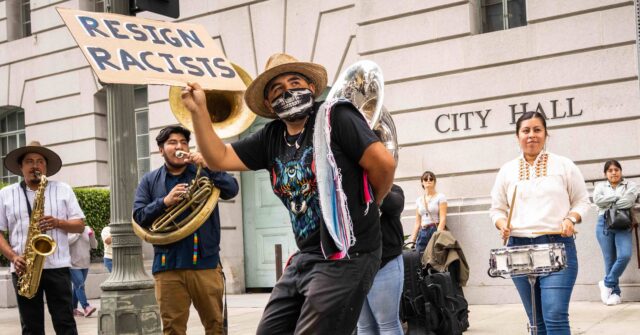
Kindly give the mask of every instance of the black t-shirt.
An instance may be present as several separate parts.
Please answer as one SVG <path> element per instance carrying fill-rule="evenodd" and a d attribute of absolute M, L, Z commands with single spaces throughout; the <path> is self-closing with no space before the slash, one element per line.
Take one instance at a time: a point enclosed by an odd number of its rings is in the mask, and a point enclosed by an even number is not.
<path fill-rule="evenodd" d="M 401 215 L 404 209 L 405 198 L 403 191 L 399 186 L 394 184 L 381 205 L 381 215 L 380 220 L 382 236 L 382 251 L 381 264 L 380 269 L 390 261 L 398 256 L 402 253 L 402 247 L 404 239 L 402 223 L 401 222 Z"/>
<path fill-rule="evenodd" d="M 275 120 L 265 125 L 263 129 L 248 137 L 232 144 L 233 149 L 245 165 L 252 170 L 266 169 L 270 173 L 273 192 L 279 197 L 289 212 L 292 226 L 298 248 L 303 252 L 321 253 L 321 234 L 326 249 L 328 237 L 328 232 L 324 226 L 319 203 L 313 153 L 313 134 L 316 112 L 319 106 L 315 105 L 313 113 L 305 124 L 304 131 L 298 136 L 288 136 L 284 122 L 280 120 Z M 349 249 L 349 254 L 374 251 L 380 247 L 380 232 L 378 208 L 375 202 L 367 206 L 365 200 L 363 170 L 358 164 L 366 148 L 371 144 L 379 140 L 369 128 L 361 113 L 350 103 L 338 103 L 331 113 L 331 148 L 342 177 L 342 186 L 347 197 L 348 206 L 352 220 L 356 244 Z M 334 250 L 324 250 L 327 255 L 336 251 L 334 243 L 330 243 Z"/>

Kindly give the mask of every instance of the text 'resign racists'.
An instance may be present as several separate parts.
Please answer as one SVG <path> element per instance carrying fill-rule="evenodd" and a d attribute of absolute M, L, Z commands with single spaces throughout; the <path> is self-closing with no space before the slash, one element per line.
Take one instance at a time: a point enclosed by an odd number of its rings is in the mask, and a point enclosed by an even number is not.
<path fill-rule="evenodd" d="M 205 28 L 199 25 L 186 23 L 173 23 L 139 18 L 117 14 L 88 12 L 61 8 L 56 8 L 93 69 L 103 83 L 138 84 L 158 84 L 183 86 L 188 82 L 197 82 L 205 89 L 236 91 L 245 90 L 245 85 L 223 54 L 210 37 Z"/>

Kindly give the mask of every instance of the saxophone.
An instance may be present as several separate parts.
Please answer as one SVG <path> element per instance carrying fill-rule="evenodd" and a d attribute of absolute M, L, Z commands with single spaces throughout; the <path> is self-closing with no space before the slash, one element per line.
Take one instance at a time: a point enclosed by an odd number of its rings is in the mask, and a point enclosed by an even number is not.
<path fill-rule="evenodd" d="M 34 297 L 38 290 L 45 259 L 45 257 L 53 253 L 56 248 L 56 242 L 49 236 L 42 233 L 39 227 L 39 222 L 44 214 L 44 192 L 48 182 L 47 178 L 36 170 L 35 174 L 40 178 L 40 182 L 34 198 L 32 213 L 29 224 L 25 250 L 23 255 L 26 265 L 25 271 L 18 279 L 18 294 L 22 296 L 30 299 Z"/>

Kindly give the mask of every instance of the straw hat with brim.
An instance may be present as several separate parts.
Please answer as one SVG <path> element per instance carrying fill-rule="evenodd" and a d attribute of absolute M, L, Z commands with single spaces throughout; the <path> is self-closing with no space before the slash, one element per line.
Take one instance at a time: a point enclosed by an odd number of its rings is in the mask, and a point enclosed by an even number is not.
<path fill-rule="evenodd" d="M 263 117 L 274 119 L 278 117 L 264 105 L 264 90 L 266 85 L 273 79 L 279 75 L 286 73 L 300 73 L 309 79 L 315 86 L 314 98 L 323 92 L 327 84 L 327 73 L 325 68 L 321 65 L 308 62 L 301 62 L 292 56 L 282 53 L 271 55 L 267 62 L 264 72 L 254 79 L 247 89 L 244 96 L 247 106 L 255 113 Z"/>
<path fill-rule="evenodd" d="M 57 173 L 61 169 L 62 163 L 61 158 L 56 153 L 49 149 L 44 147 L 37 141 L 32 141 L 26 146 L 14 150 L 8 153 L 4 159 L 4 166 L 15 175 L 22 176 L 22 172 L 20 167 L 21 161 L 26 154 L 31 153 L 36 153 L 41 155 L 47 160 L 47 172 L 46 176 L 51 176 Z"/>

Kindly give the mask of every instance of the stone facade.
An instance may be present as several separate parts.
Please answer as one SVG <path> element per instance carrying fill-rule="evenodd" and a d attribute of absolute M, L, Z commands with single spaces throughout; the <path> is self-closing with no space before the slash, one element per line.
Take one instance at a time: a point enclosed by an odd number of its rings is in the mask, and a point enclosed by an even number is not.
<path fill-rule="evenodd" d="M 640 106 L 634 1 L 616 0 L 526 0 L 527 26 L 481 34 L 479 0 L 388 1 L 382 0 L 280 0 L 258 1 L 236 0 L 182 0 L 180 22 L 201 23 L 229 58 L 254 76 L 261 71 L 269 54 L 286 51 L 300 59 L 326 65 L 331 83 L 342 70 L 358 59 L 372 59 L 382 67 L 385 77 L 385 103 L 397 126 L 401 154 L 395 180 L 405 191 L 407 202 L 403 221 L 407 235 L 414 223 L 415 200 L 420 193 L 419 177 L 425 169 L 438 174 L 438 190 L 449 197 L 449 226 L 461 240 L 471 262 L 471 276 L 467 290 L 471 303 L 496 303 L 509 292 L 509 302 L 516 302 L 511 282 L 486 277 L 489 250 L 501 245 L 488 216 L 489 193 L 500 165 L 518 154 L 513 121 L 522 111 L 541 110 L 547 114 L 550 131 L 548 150 L 572 159 L 581 170 L 591 190 L 595 181 L 602 179 L 602 163 L 609 158 L 619 159 L 630 179 L 640 180 Z M 18 106 L 24 109 L 27 141 L 37 139 L 60 154 L 65 165 L 56 178 L 76 186 L 109 186 L 108 156 L 103 89 L 56 12 L 55 6 L 90 9 L 91 0 L 31 0 L 32 36 L 8 41 L 7 1 L 0 1 L 0 106 Z M 244 292 L 244 260 L 241 197 L 221 204 L 223 230 L 222 255 L 231 292 Z M 594 236 L 595 210 L 584 221 L 577 241 L 581 266 L 574 299 L 597 300 L 597 283 L 602 273 L 601 255 Z M 164 126 L 175 123 L 167 98 L 167 86 L 148 86 L 150 139 Z M 626 299 L 640 299 L 640 272 L 632 262 L 623 277 Z M 154 142 L 150 141 L 152 169 L 163 163 Z M 145 17 L 168 20 L 150 13 L 140 13 Z"/>

